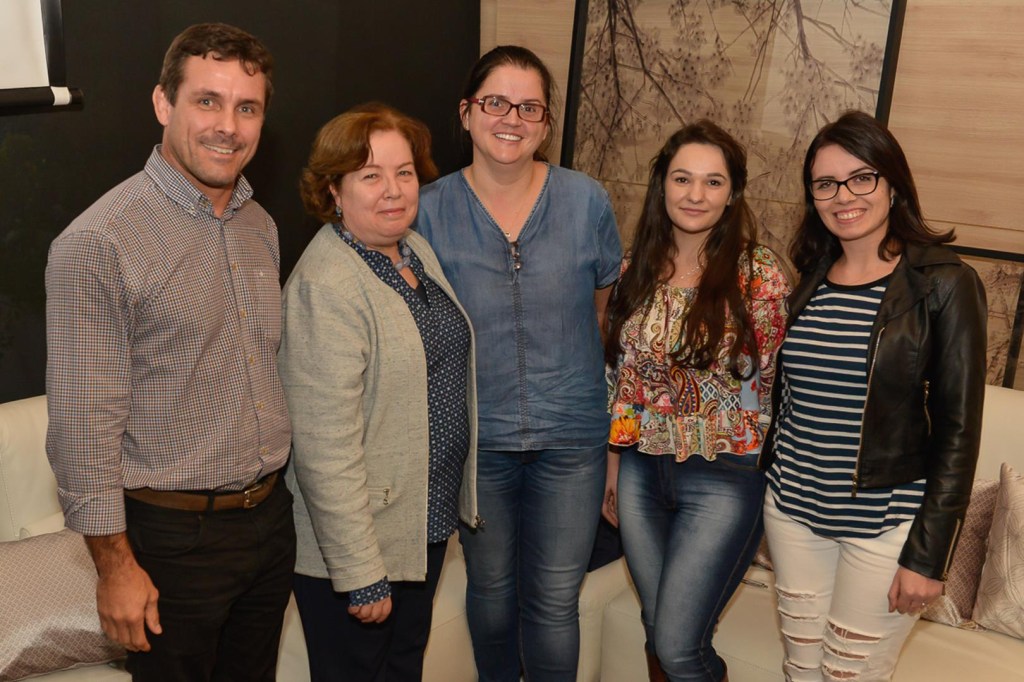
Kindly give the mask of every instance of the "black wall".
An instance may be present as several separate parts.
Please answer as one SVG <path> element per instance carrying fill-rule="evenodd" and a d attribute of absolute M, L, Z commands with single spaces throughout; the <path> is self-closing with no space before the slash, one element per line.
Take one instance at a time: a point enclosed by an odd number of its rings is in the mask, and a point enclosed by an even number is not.
<path fill-rule="evenodd" d="M 111 187 L 140 169 L 162 133 L 150 101 L 164 52 L 172 39 L 184 26 L 206 20 L 236 24 L 261 38 L 275 55 L 275 94 L 255 158 L 245 172 L 255 189 L 256 198 L 278 222 L 285 277 L 319 225 L 304 215 L 297 192 L 297 180 L 317 128 L 355 103 L 381 100 L 425 121 L 434 134 L 434 156 L 442 173 L 457 169 L 466 159 L 455 138 L 455 113 L 462 82 L 479 49 L 479 0 L 289 0 L 64 0 L 64 31 L 69 85 L 83 89 L 86 103 L 81 111 L 0 115 L 0 402 L 45 392 L 44 273 L 48 244 L 72 219 Z"/>

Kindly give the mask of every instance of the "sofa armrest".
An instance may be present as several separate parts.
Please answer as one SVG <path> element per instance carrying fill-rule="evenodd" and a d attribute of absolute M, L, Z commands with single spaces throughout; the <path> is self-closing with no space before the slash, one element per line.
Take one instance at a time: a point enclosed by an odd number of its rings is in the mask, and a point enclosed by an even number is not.
<path fill-rule="evenodd" d="M 18 539 L 20 530 L 61 510 L 57 498 L 55 478 L 49 466 L 45 450 L 45 440 L 48 421 L 45 395 L 0 404 L 0 542 Z"/>
<path fill-rule="evenodd" d="M 581 591 L 579 608 L 580 618 L 580 652 L 577 682 L 599 682 L 601 678 L 601 656 L 603 619 L 607 605 L 620 594 L 630 588 L 630 580 L 624 559 L 621 558 L 585 575 Z"/>

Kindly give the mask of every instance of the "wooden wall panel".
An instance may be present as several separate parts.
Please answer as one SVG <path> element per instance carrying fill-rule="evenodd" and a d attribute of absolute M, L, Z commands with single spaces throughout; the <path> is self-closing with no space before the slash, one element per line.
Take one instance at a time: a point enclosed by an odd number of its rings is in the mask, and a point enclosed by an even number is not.
<path fill-rule="evenodd" d="M 548 156 L 555 163 L 559 162 L 561 143 L 561 132 L 564 126 L 564 107 L 570 58 L 575 4 L 574 0 L 481 0 L 481 53 L 485 52 L 497 45 L 508 44 L 522 45 L 534 51 L 551 70 L 557 95 L 554 102 L 557 116 L 556 134 L 551 143 Z"/>
<path fill-rule="evenodd" d="M 1024 29 L 1024 4 L 1017 0 L 909 0 L 897 70 L 890 125 L 906 151 L 917 182 L 925 214 L 938 227 L 957 227 L 959 244 L 1024 254 L 1024 221 L 1016 199 L 1024 194 L 1024 43 L 1019 39 Z"/>

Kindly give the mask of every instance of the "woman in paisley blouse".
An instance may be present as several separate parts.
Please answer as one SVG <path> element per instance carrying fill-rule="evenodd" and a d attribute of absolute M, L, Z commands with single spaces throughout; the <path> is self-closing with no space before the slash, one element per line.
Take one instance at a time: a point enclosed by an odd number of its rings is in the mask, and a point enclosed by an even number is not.
<path fill-rule="evenodd" d="M 766 481 L 758 466 L 761 444 L 769 421 L 776 352 L 784 334 L 787 281 L 774 252 L 756 242 L 756 223 L 743 195 L 747 179 L 745 150 L 727 132 L 705 119 L 676 131 L 653 160 L 649 183 L 630 258 L 610 304 L 607 358 L 612 370 L 610 457 L 603 514 L 620 527 L 627 562 L 641 599 L 651 680 L 727 680 L 725 664 L 710 643 L 718 618 L 751 561 L 762 533 L 761 511 Z"/>

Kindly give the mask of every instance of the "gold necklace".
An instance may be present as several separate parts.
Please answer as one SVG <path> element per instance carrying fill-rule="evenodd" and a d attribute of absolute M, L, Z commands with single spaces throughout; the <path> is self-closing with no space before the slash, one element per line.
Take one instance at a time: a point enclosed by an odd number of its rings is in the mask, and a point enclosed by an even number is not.
<path fill-rule="evenodd" d="M 698 259 L 697 263 L 688 270 L 681 274 L 674 274 L 668 281 L 670 282 L 678 280 L 683 281 L 687 280 L 693 275 L 703 270 L 704 264 L 702 260 Z"/>

